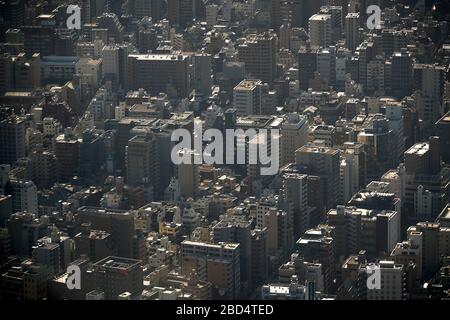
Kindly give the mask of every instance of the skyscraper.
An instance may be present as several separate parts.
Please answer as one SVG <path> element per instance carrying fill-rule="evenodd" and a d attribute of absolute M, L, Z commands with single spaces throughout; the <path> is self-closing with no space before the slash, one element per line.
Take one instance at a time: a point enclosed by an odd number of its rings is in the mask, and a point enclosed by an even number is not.
<path fill-rule="evenodd" d="M 331 14 L 315 14 L 309 18 L 309 35 L 311 46 L 316 46 L 327 47 L 331 45 L 332 37 L 332 19 Z"/>
<path fill-rule="evenodd" d="M 312 145 L 306 145 L 302 147 L 295 152 L 296 164 L 299 167 L 305 167 L 301 171 L 308 174 L 318 176 L 324 181 L 324 193 L 326 196 L 326 201 L 325 205 L 328 209 L 334 207 L 338 199 L 339 190 L 340 172 L 339 166 L 340 152 L 338 149 Z"/>
<path fill-rule="evenodd" d="M 13 165 L 18 159 L 25 156 L 25 134 L 26 124 L 24 119 L 17 117 L 13 116 L 6 119 L 0 120 L 0 145 L 2 146 L 0 149 L 0 164 L 9 164 Z"/>
<path fill-rule="evenodd" d="M 359 32 L 360 18 L 359 13 L 348 13 L 346 17 L 345 18 L 345 24 L 346 42 L 346 46 L 349 50 L 354 51 L 357 47 L 358 46 L 360 41 Z"/>
<path fill-rule="evenodd" d="M 105 299 L 112 300 L 117 300 L 121 294 L 126 292 L 130 293 L 132 298 L 139 299 L 143 289 L 143 272 L 141 264 L 141 261 L 122 257 L 109 256 L 95 263 L 89 276 L 93 283 L 95 289 L 103 291 L 105 295 Z"/>
<path fill-rule="evenodd" d="M 276 50 L 277 36 L 269 32 L 260 34 L 252 34 L 241 40 L 241 42 L 238 46 L 238 55 L 239 61 L 245 62 L 245 69 L 249 79 L 258 79 L 272 86 L 276 76 Z"/>
<path fill-rule="evenodd" d="M 172 26 L 173 25 L 179 26 L 179 27 L 184 29 L 192 20 L 194 16 L 194 0 L 167 0 L 168 19 Z"/>
<path fill-rule="evenodd" d="M 391 90 L 391 94 L 395 97 L 400 99 L 411 94 L 413 86 L 413 62 L 411 53 L 407 52 L 406 48 L 402 48 L 400 52 L 395 52 L 392 56 Z"/>
<path fill-rule="evenodd" d="M 240 273 L 240 244 L 234 243 L 226 243 L 212 244 L 201 242 L 197 242 L 185 240 L 181 244 L 181 269 L 183 274 L 190 274 L 193 269 L 195 269 L 201 280 L 209 281 L 213 286 L 213 297 L 220 299 L 236 299 L 240 297 L 240 284 L 241 280 Z"/>
<path fill-rule="evenodd" d="M 157 95 L 162 92 L 167 92 L 170 97 L 187 97 L 190 87 L 190 71 L 189 67 L 191 59 L 187 55 L 177 54 L 158 54 L 140 55 L 132 54 L 128 56 L 128 88 L 135 90 L 142 88 L 152 95 Z"/>

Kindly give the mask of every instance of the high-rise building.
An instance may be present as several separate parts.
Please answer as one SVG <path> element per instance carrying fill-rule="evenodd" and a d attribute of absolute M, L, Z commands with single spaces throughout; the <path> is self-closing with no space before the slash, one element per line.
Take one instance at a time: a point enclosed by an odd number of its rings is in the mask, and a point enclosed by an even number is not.
<path fill-rule="evenodd" d="M 78 209 L 77 221 L 80 225 L 84 223 L 90 223 L 93 230 L 102 230 L 111 234 L 114 241 L 114 247 L 117 248 L 117 254 L 123 257 L 134 257 L 134 237 L 136 233 L 133 214 L 128 211 L 112 209 L 105 209 L 93 207 L 82 207 Z"/>
<path fill-rule="evenodd" d="M 448 139 L 444 138 L 450 136 L 450 111 L 449 111 L 437 121 L 434 125 L 434 134 L 439 137 L 440 145 L 441 156 L 443 161 L 447 163 L 450 163 L 450 139 Z"/>
<path fill-rule="evenodd" d="M 79 164 L 79 147 L 80 141 L 73 136 L 69 132 L 64 134 L 60 135 L 56 138 L 55 148 L 54 150 L 57 161 L 58 171 L 58 181 L 64 182 L 69 180 L 73 178 L 77 171 Z"/>
<path fill-rule="evenodd" d="M 384 261 L 367 265 L 361 268 L 361 281 L 363 282 L 360 287 L 366 287 L 365 294 L 360 298 L 370 300 L 404 300 L 405 280 L 405 269 L 403 265 L 397 264 L 393 261 Z M 379 272 L 379 288 L 367 288 L 367 275 L 371 272 Z"/>
<path fill-rule="evenodd" d="M 189 56 L 180 54 L 158 54 L 140 55 L 132 54 L 128 56 L 128 88 L 135 90 L 142 88 L 152 95 L 157 95 L 162 92 L 166 93 L 170 96 L 181 97 L 185 97 L 189 94 L 190 84 L 190 60 Z"/>
<path fill-rule="evenodd" d="M 336 240 L 333 239 L 334 228 L 326 225 L 320 225 L 315 228 L 307 230 L 296 242 L 296 246 L 299 256 L 303 258 L 305 262 L 312 262 L 321 264 L 321 272 L 320 276 L 323 277 L 323 282 L 324 292 L 327 293 L 333 291 L 335 278 L 336 278 L 336 250 L 335 252 Z"/>
<path fill-rule="evenodd" d="M 240 270 L 241 292 L 243 294 L 250 292 L 254 289 L 250 287 L 253 282 L 251 271 L 251 252 L 252 254 L 251 228 L 252 220 L 241 219 L 237 216 L 227 216 L 213 227 L 213 240 L 217 243 L 223 242 L 234 243 L 239 243 L 240 247 Z"/>
<path fill-rule="evenodd" d="M 402 48 L 400 52 L 395 52 L 392 56 L 391 86 L 391 94 L 395 97 L 400 99 L 411 94 L 413 87 L 413 59 L 411 54 L 405 49 L 407 48 Z"/>
<path fill-rule="evenodd" d="M 299 237 L 310 225 L 308 202 L 308 179 L 307 175 L 300 174 L 294 173 L 285 173 L 283 176 L 283 196 L 285 201 L 291 205 L 292 205 L 293 213 L 292 224 L 293 222 L 293 234 L 295 238 Z"/>
<path fill-rule="evenodd" d="M 442 115 L 444 113 L 443 104 L 445 76 L 445 69 L 443 66 L 426 64 L 413 64 L 414 82 L 414 89 L 422 91 L 418 99 L 426 100 L 422 103 L 419 103 L 417 108 L 420 116 L 428 130 Z M 425 102 L 429 101 L 429 103 Z"/>
<path fill-rule="evenodd" d="M 337 209 L 333 209 L 328 212 L 327 217 L 328 224 L 335 228 L 336 252 L 338 258 L 343 259 L 351 254 L 355 254 L 362 250 L 366 250 L 368 256 L 372 257 L 376 257 L 383 254 L 390 254 L 400 239 L 400 215 L 397 211 L 391 210 L 368 209 L 351 206 L 337 206 Z"/>
<path fill-rule="evenodd" d="M 309 41 L 306 46 L 301 47 L 298 53 L 298 62 L 299 74 L 300 88 L 303 90 L 307 90 L 309 87 L 309 82 L 314 78 L 314 73 L 317 69 L 317 47 L 312 48 Z"/>
<path fill-rule="evenodd" d="M 53 275 L 58 275 L 60 272 L 60 253 L 59 244 L 53 243 L 40 243 L 37 245 L 32 247 L 32 254 L 33 262 L 43 265 L 49 268 L 49 273 Z"/>
<path fill-rule="evenodd" d="M 117 251 L 114 245 L 114 241 L 111 235 L 107 232 L 100 230 L 95 230 L 91 229 L 89 224 L 87 223 L 82 225 L 81 232 L 74 236 L 75 246 L 75 256 L 79 258 L 82 254 L 88 256 L 90 260 L 95 262 L 109 256 L 116 255 Z"/>
<path fill-rule="evenodd" d="M 309 37 L 311 46 L 316 46 L 327 47 L 331 45 L 332 39 L 332 19 L 331 14 L 315 14 L 309 18 Z"/>
<path fill-rule="evenodd" d="M 6 119 L 0 121 L 0 145 L 2 146 L 0 149 L 0 164 L 9 164 L 13 165 L 18 159 L 24 157 L 26 151 L 25 140 L 25 136 L 26 124 L 24 119 L 17 117 L 13 116 Z"/>
<path fill-rule="evenodd" d="M 345 22 L 346 44 L 346 48 L 352 51 L 353 52 L 357 47 L 360 43 L 360 37 L 359 33 L 360 19 L 359 13 L 348 13 L 346 17 L 345 18 Z"/>
<path fill-rule="evenodd" d="M 295 163 L 295 151 L 307 143 L 307 137 L 308 131 L 307 118 L 303 116 L 296 113 L 290 113 L 286 115 L 286 118 L 281 127 L 281 166 L 285 165 L 289 163 Z"/>
<path fill-rule="evenodd" d="M 151 184 L 154 188 L 158 188 L 160 183 L 159 178 L 160 167 L 157 150 L 157 142 L 155 137 L 149 133 L 145 135 L 137 135 L 130 139 L 126 148 L 127 185 L 128 184 L 132 186 L 146 185 Z"/>
<path fill-rule="evenodd" d="M 188 150 L 182 150 L 181 153 L 187 153 L 187 155 L 192 160 L 188 163 L 182 163 L 177 166 L 177 174 L 180 187 L 180 197 L 194 197 L 198 195 L 199 189 L 200 180 L 199 169 L 199 164 L 195 164 L 194 161 L 195 155 L 194 151 Z M 182 156 L 186 157 L 186 155 Z"/>
<path fill-rule="evenodd" d="M 430 137 L 429 142 L 424 142 L 415 144 L 405 152 L 405 180 L 404 184 L 405 192 L 404 206 L 409 214 L 408 218 L 414 221 L 433 221 L 439 215 L 446 203 L 448 198 L 448 187 L 450 183 L 450 174 L 447 167 L 441 165 L 440 137 Z"/>
<path fill-rule="evenodd" d="M 271 33 L 267 32 L 262 34 L 252 34 L 241 40 L 241 42 L 238 46 L 238 55 L 239 61 L 244 62 L 247 75 L 249 79 L 259 79 L 263 82 L 268 83 L 271 87 L 276 77 L 276 52 L 277 36 Z"/>
<path fill-rule="evenodd" d="M 210 54 L 204 53 L 195 53 L 192 57 L 192 62 L 193 68 L 191 84 L 193 89 L 205 96 L 209 96 L 211 92 L 212 80 L 212 58 Z"/>
<path fill-rule="evenodd" d="M 27 56 L 30 57 L 36 53 L 40 53 L 41 56 L 50 56 L 55 54 L 55 42 L 56 37 L 54 28 L 51 26 L 32 25 L 34 26 L 22 26 L 21 29 L 24 35 L 24 49 Z"/>
<path fill-rule="evenodd" d="M 306 145 L 302 147 L 295 152 L 296 162 L 296 166 L 306 169 L 300 169 L 301 171 L 310 175 L 318 176 L 325 181 L 323 186 L 324 188 L 323 192 L 326 196 L 326 200 L 325 207 L 329 209 L 335 206 L 338 200 L 340 179 L 340 170 L 339 165 L 340 161 L 340 151 L 337 149 L 312 145 Z"/>
<path fill-rule="evenodd" d="M 240 288 L 241 284 L 240 269 L 240 244 L 232 243 L 226 243 L 212 244 L 201 242 L 195 242 L 186 240 L 181 243 L 181 269 L 183 274 L 190 274 L 195 268 L 200 280 L 209 281 L 213 286 L 213 297 L 220 299 L 236 299 L 240 297 Z"/>
<path fill-rule="evenodd" d="M 320 74 L 320 78 L 324 81 L 330 86 L 335 86 L 336 82 L 336 48 L 333 46 L 329 46 L 331 47 L 321 48 L 317 53 L 317 70 Z"/>
<path fill-rule="evenodd" d="M 333 43 L 341 39 L 342 35 L 343 23 L 343 10 L 342 6 L 334 5 L 325 5 L 320 7 L 320 12 L 318 13 L 325 14 L 330 14 L 331 16 L 331 39 Z"/>
<path fill-rule="evenodd" d="M 384 117 L 380 115 L 376 115 L 368 121 L 368 125 L 358 133 L 357 141 L 365 146 L 367 163 L 367 181 L 377 181 L 383 173 L 395 166 L 398 161 L 398 153 L 396 152 L 397 142 L 394 137 L 394 132 L 389 126 L 389 121 Z"/>
<path fill-rule="evenodd" d="M 167 5 L 168 19 L 171 25 L 174 25 L 184 29 L 187 25 L 191 23 L 194 16 L 194 0 L 168 0 Z"/>
<path fill-rule="evenodd" d="M 26 180 L 14 180 L 14 179 L 10 181 L 11 194 L 12 196 L 13 212 L 26 212 L 34 214 L 38 214 L 38 207 L 37 190 L 36 186 L 32 181 Z"/>
<path fill-rule="evenodd" d="M 95 263 L 89 276 L 93 283 L 95 289 L 103 291 L 107 300 L 117 300 L 121 294 L 128 291 L 133 299 L 139 299 L 142 293 L 143 287 L 143 272 L 141 264 L 141 261 L 127 258 L 113 256 L 109 256 Z"/>
<path fill-rule="evenodd" d="M 261 96 L 261 88 L 262 84 L 261 80 L 242 80 L 233 90 L 233 97 L 234 107 L 237 111 L 237 116 L 243 116 L 255 114 L 260 114 Z"/>

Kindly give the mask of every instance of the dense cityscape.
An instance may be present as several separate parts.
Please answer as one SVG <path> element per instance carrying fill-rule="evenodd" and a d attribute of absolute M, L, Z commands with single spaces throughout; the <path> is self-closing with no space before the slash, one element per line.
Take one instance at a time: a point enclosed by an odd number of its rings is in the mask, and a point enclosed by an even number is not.
<path fill-rule="evenodd" d="M 450 300 L 450 5 L 448 1 L 379 0 L 0 0 L 0 300 Z"/>

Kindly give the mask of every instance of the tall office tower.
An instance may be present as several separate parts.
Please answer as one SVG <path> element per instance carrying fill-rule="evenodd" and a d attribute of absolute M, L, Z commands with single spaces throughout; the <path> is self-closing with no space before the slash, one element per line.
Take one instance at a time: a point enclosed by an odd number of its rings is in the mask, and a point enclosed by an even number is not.
<path fill-rule="evenodd" d="M 342 6 L 324 5 L 325 6 L 321 6 L 320 11 L 321 14 L 330 14 L 331 16 L 331 29 L 332 27 L 331 36 L 332 42 L 334 43 L 341 39 L 342 35 L 343 23 Z"/>
<path fill-rule="evenodd" d="M 443 161 L 447 163 L 450 163 L 450 139 L 446 139 L 445 137 L 449 137 L 450 135 L 450 111 L 449 111 L 437 121 L 434 125 L 434 132 L 436 136 L 439 136 L 441 156 Z"/>
<path fill-rule="evenodd" d="M 267 281 L 268 277 L 268 272 L 267 249 L 267 229 L 254 229 L 251 233 L 251 255 L 250 259 L 251 267 L 251 287 L 259 286 Z"/>
<path fill-rule="evenodd" d="M 336 82 L 336 48 L 333 46 L 325 48 L 321 48 L 317 53 L 317 70 L 320 74 L 320 78 L 326 82 L 330 86 L 335 86 Z"/>
<path fill-rule="evenodd" d="M 337 149 L 312 145 L 305 145 L 296 151 L 295 155 L 296 157 L 296 165 L 301 168 L 304 167 L 301 171 L 311 175 L 317 176 L 324 181 L 323 187 L 324 189 L 322 193 L 326 195 L 325 208 L 329 209 L 335 206 L 338 200 L 340 179 L 340 170 L 339 166 L 340 160 L 340 151 Z M 324 208 L 319 208 L 317 209 L 321 210 Z"/>
<path fill-rule="evenodd" d="M 14 179 L 10 181 L 10 185 L 12 198 L 13 212 L 26 212 L 34 214 L 38 214 L 38 207 L 37 190 L 36 186 L 32 181 L 26 180 L 14 180 Z"/>
<path fill-rule="evenodd" d="M 334 281 L 336 278 L 336 248 L 335 250 L 336 241 L 334 238 L 334 228 L 326 225 L 318 225 L 317 227 L 306 231 L 296 242 L 296 248 L 300 257 L 302 257 L 305 262 L 309 262 L 320 263 L 322 271 L 321 277 L 323 277 L 324 287 L 324 292 L 327 293 L 334 291 Z"/>
<path fill-rule="evenodd" d="M 269 199 L 265 199 L 257 203 L 257 229 L 266 229 L 267 235 L 267 254 L 273 259 L 272 263 L 278 262 L 286 258 L 293 244 L 292 219 L 292 215 L 288 214 L 286 211 L 277 209 L 271 201 L 266 201 Z M 269 270 L 275 266 L 273 265 L 269 265 Z"/>
<path fill-rule="evenodd" d="M 17 55 L 10 55 L 5 53 L 0 56 L 0 94 L 10 90 L 16 90 L 20 91 L 25 90 L 33 90 L 41 86 L 41 74 L 40 53 L 35 53 L 29 58 L 26 57 L 25 53 L 20 53 Z"/>
<path fill-rule="evenodd" d="M 329 47 L 332 43 L 332 19 L 330 14 L 315 14 L 309 18 L 309 39 L 312 46 Z"/>
<path fill-rule="evenodd" d="M 48 231 L 48 225 L 46 221 L 41 220 L 34 214 L 26 212 L 17 212 L 12 214 L 7 222 L 8 232 L 11 238 L 12 251 L 16 256 L 30 257 L 32 247 L 36 242 L 39 239 L 47 235 Z"/>
<path fill-rule="evenodd" d="M 241 294 L 246 295 L 255 289 L 250 285 L 255 281 L 252 279 L 251 266 L 252 243 L 251 232 L 252 220 L 249 220 L 243 217 L 237 216 L 226 216 L 215 225 L 213 227 L 213 241 L 217 243 L 225 242 L 226 243 L 239 243 L 240 247 L 240 270 Z"/>
<path fill-rule="evenodd" d="M 158 45 L 157 31 L 146 23 L 144 25 L 144 23 L 140 25 L 139 24 L 138 39 L 137 38 L 139 53 L 144 54 L 144 53 L 148 53 L 156 49 Z M 151 20 L 148 21 L 151 22 Z"/>
<path fill-rule="evenodd" d="M 385 85 L 386 78 L 385 73 L 386 67 L 385 60 L 382 56 L 378 55 L 374 59 L 369 62 L 366 69 L 367 75 L 367 81 L 366 92 L 373 95 L 377 96 L 384 95 L 386 83 Z"/>
<path fill-rule="evenodd" d="M 141 261 L 127 258 L 113 256 L 109 256 L 93 264 L 93 271 L 88 271 L 89 275 L 89 278 L 93 283 L 95 289 L 103 291 L 107 300 L 117 300 L 120 295 L 125 292 L 130 293 L 133 299 L 139 299 L 143 290 L 143 270 L 141 265 Z"/>
<path fill-rule="evenodd" d="M 38 26 L 22 26 L 21 29 L 24 35 L 24 49 L 27 57 L 31 57 L 33 54 L 38 53 L 42 56 L 52 56 L 55 52 L 55 41 L 56 37 L 54 28 L 53 27 L 37 25 Z"/>
<path fill-rule="evenodd" d="M 305 23 L 309 17 L 305 17 L 304 6 L 304 0 L 282 0 L 280 6 L 281 21 L 283 25 L 284 24 L 289 23 L 293 27 L 305 27 Z"/>
<path fill-rule="evenodd" d="M 114 84 L 119 83 L 123 88 L 128 88 L 127 79 L 127 62 L 129 51 L 129 47 L 126 45 L 108 45 L 103 47 L 102 52 L 102 67 L 103 75 L 106 79 L 111 80 Z"/>
<path fill-rule="evenodd" d="M 152 15 L 152 10 L 153 2 L 155 1 L 149 0 L 134 0 L 133 3 L 134 7 L 133 8 L 134 12 L 133 13 L 133 17 L 140 19 L 146 17 L 151 17 Z"/>
<path fill-rule="evenodd" d="M 260 114 L 259 109 L 261 101 L 261 92 L 262 80 L 246 80 L 241 81 L 233 90 L 233 99 L 234 107 L 237 111 L 237 116 L 243 116 L 255 114 Z"/>
<path fill-rule="evenodd" d="M 346 44 L 346 48 L 352 51 L 352 52 L 359 46 L 360 42 L 359 28 L 360 24 L 360 17 L 359 13 L 348 13 L 346 17 L 345 18 L 345 24 Z"/>
<path fill-rule="evenodd" d="M 29 155 L 32 163 L 32 180 L 38 187 L 42 187 L 47 188 L 52 186 L 57 180 L 57 160 L 54 153 L 46 151 L 35 151 Z"/>
<path fill-rule="evenodd" d="M 81 226 L 81 232 L 75 235 L 73 239 L 75 243 L 75 256 L 79 258 L 82 254 L 88 256 L 90 260 L 95 262 L 100 260 L 106 257 L 117 254 L 117 250 L 114 245 L 114 241 L 112 237 L 109 233 L 102 230 L 95 230 L 91 229 L 89 224 L 87 223 Z"/>
<path fill-rule="evenodd" d="M 172 97 L 185 97 L 189 94 L 190 86 L 190 60 L 189 56 L 180 54 L 160 54 L 138 55 L 132 54 L 128 56 L 128 88 L 134 90 L 141 88 L 145 89 L 150 95 L 157 95 L 162 92 L 166 93 Z"/>
<path fill-rule="evenodd" d="M 53 276 L 59 275 L 61 270 L 60 261 L 60 251 L 59 244 L 53 243 L 38 243 L 37 245 L 32 247 L 32 254 L 33 262 L 45 266 L 49 269 L 49 273 Z"/>
<path fill-rule="evenodd" d="M 0 17 L 2 17 L 7 25 L 14 28 L 21 27 L 25 21 L 26 9 L 25 7 L 26 1 L 22 0 L 10 0 L 6 1 L 3 1 L 0 5 L 1 12 Z"/>
<path fill-rule="evenodd" d="M 232 243 L 225 243 L 213 244 L 201 242 L 197 242 L 185 240 L 181 244 L 181 272 L 186 275 L 191 274 L 192 270 L 196 270 L 200 280 L 209 281 L 213 286 L 213 298 L 218 299 L 236 299 L 240 297 L 241 274 L 240 267 L 240 244 Z"/>
<path fill-rule="evenodd" d="M 154 190 L 159 188 L 159 178 L 160 166 L 158 157 L 157 142 L 156 137 L 149 133 L 142 135 L 137 135 L 130 139 L 126 148 L 126 154 L 127 184 L 132 186 L 147 185 L 152 185 Z"/>
<path fill-rule="evenodd" d="M 411 53 L 408 52 L 406 48 L 402 48 L 400 52 L 395 52 L 392 56 L 392 62 L 391 85 L 391 93 L 395 98 L 401 99 L 411 94 L 413 87 L 413 59 Z"/>
<path fill-rule="evenodd" d="M 406 297 L 404 296 L 405 284 L 405 269 L 403 265 L 397 264 L 393 261 L 387 261 L 383 260 L 378 263 L 372 263 L 362 267 L 359 271 L 359 279 L 360 283 L 359 287 L 364 289 L 360 291 L 360 298 L 367 300 L 402 300 Z M 367 276 L 372 273 L 374 269 L 380 273 L 380 288 L 376 288 L 372 289 L 367 287 Z"/>
<path fill-rule="evenodd" d="M 443 105 L 445 74 L 445 68 L 442 66 L 426 64 L 413 64 L 414 82 L 414 89 L 421 91 L 421 96 L 425 99 L 429 99 L 431 103 L 425 103 L 421 105 L 425 108 L 418 108 L 420 118 L 424 121 L 425 126 L 429 128 L 441 117 L 444 112 Z"/>
<path fill-rule="evenodd" d="M 177 173 L 180 189 L 180 197 L 194 197 L 198 195 L 200 182 L 199 165 L 194 163 L 195 154 L 193 150 L 184 150 L 180 151 L 180 155 L 186 157 L 190 157 L 190 163 L 182 163 L 177 166 Z"/>
<path fill-rule="evenodd" d="M 12 57 L 10 54 L 6 53 L 2 53 L 0 56 L 0 94 L 4 95 L 3 94 L 10 90 L 14 87 L 13 78 L 14 71 L 13 66 L 14 66 Z"/>
<path fill-rule="evenodd" d="M 79 176 L 85 179 L 89 179 L 96 174 L 104 163 L 106 158 L 105 154 L 104 133 L 102 130 L 88 129 L 82 133 L 82 138 L 79 145 L 79 155 L 80 159 L 79 164 Z"/>
<path fill-rule="evenodd" d="M 217 24 L 217 20 L 219 11 L 219 6 L 215 4 L 210 4 L 212 5 L 206 5 L 205 12 L 206 10 L 206 20 L 207 26 L 211 28 L 212 27 Z"/>
<path fill-rule="evenodd" d="M 74 175 L 76 175 L 79 164 L 79 140 L 69 133 L 64 133 L 66 134 L 59 135 L 56 139 L 54 150 L 57 161 L 58 170 L 58 181 L 64 182 L 72 179 Z"/>
<path fill-rule="evenodd" d="M 430 137 L 430 141 L 415 144 L 405 152 L 405 197 L 404 204 L 411 221 L 432 221 L 439 215 L 446 203 L 449 196 L 450 174 L 447 167 L 441 166 L 440 155 L 440 137 Z"/>
<path fill-rule="evenodd" d="M 307 143 L 308 135 L 308 129 L 307 118 L 297 113 L 288 113 L 281 127 L 281 167 L 289 163 L 295 163 L 295 151 Z"/>
<path fill-rule="evenodd" d="M 293 233 L 295 240 L 310 226 L 310 222 L 308 202 L 308 179 L 307 175 L 294 173 L 286 173 L 282 175 L 283 183 L 282 191 L 284 200 L 290 205 L 292 205 L 293 215 L 292 219 L 293 227 Z"/>
<path fill-rule="evenodd" d="M 409 238 L 416 234 L 422 234 L 422 266 L 423 276 L 428 278 L 433 275 L 435 275 L 441 265 L 442 261 L 441 262 L 442 257 L 448 256 L 450 249 L 449 245 L 450 243 L 449 239 L 450 230 L 448 227 L 442 226 L 438 223 L 424 222 L 420 222 L 408 228 L 407 233 Z"/>
<path fill-rule="evenodd" d="M 238 46 L 238 57 L 239 61 L 244 62 L 247 75 L 249 79 L 259 79 L 263 81 L 261 82 L 268 83 L 271 87 L 276 77 L 276 62 L 277 38 L 275 34 L 268 32 L 260 34 L 252 34 L 240 40 L 241 41 Z"/>
<path fill-rule="evenodd" d="M 0 227 L 4 227 L 5 226 L 7 221 L 13 212 L 12 205 L 12 196 L 10 195 L 0 195 Z"/>
<path fill-rule="evenodd" d="M 25 157 L 26 154 L 25 137 L 26 124 L 24 119 L 16 116 L 12 116 L 7 118 L 0 121 L 0 145 L 2 146 L 0 149 L 0 164 L 8 164 L 12 165 L 20 158 Z"/>
<path fill-rule="evenodd" d="M 327 221 L 329 225 L 335 228 L 335 234 L 337 258 L 344 259 L 349 255 L 357 253 L 361 249 L 366 250 L 368 256 L 373 258 L 385 254 L 389 254 L 400 240 L 400 214 L 393 210 L 369 209 L 351 206 L 337 206 L 337 209 L 330 210 L 327 215 Z M 374 236 L 366 236 L 370 234 Z"/>
<path fill-rule="evenodd" d="M 317 69 L 317 48 L 311 48 L 310 42 L 307 42 L 306 46 L 301 47 L 298 53 L 298 63 L 299 73 L 300 89 L 305 90 L 309 89 L 309 82 L 314 78 L 314 73 Z"/>
<path fill-rule="evenodd" d="M 133 249 L 133 239 L 136 233 L 133 214 L 127 211 L 121 210 L 107 209 L 92 207 L 82 207 L 78 209 L 78 214 L 76 218 L 77 223 L 81 226 L 84 223 L 90 223 L 92 229 L 104 231 L 110 233 L 114 241 L 114 247 L 117 248 L 117 254 L 122 257 L 131 257 L 135 256 Z"/>
<path fill-rule="evenodd" d="M 356 51 L 358 59 L 357 61 L 358 69 L 358 82 L 362 85 L 364 90 L 367 86 L 367 69 L 368 63 L 372 60 L 375 53 L 374 47 L 374 43 L 372 41 L 368 41 L 364 40 L 359 46 L 358 44 Z"/>
<path fill-rule="evenodd" d="M 423 259 L 422 255 L 423 247 L 423 236 L 422 232 L 413 231 L 409 228 L 407 236 L 407 240 L 397 244 L 393 250 L 390 255 L 392 260 L 397 264 L 402 264 L 405 268 L 409 265 L 411 261 L 415 264 L 415 274 L 413 278 L 415 282 L 415 280 L 419 280 L 422 278 L 423 264 Z"/>
<path fill-rule="evenodd" d="M 383 117 L 375 117 L 369 126 L 360 131 L 357 137 L 357 141 L 365 146 L 367 153 L 367 181 L 377 181 L 383 173 L 392 168 L 398 160 L 395 150 L 394 136 L 392 131 L 389 127 L 388 121 Z"/>
<path fill-rule="evenodd" d="M 191 23 L 194 16 L 194 0 L 168 0 L 167 5 L 168 15 L 168 19 L 171 25 L 177 26 L 183 29 L 189 24 Z"/>
<path fill-rule="evenodd" d="M 193 72 L 191 82 L 193 90 L 194 89 L 199 93 L 203 94 L 206 98 L 211 94 L 212 79 L 211 75 L 212 73 L 212 58 L 210 54 L 204 53 L 195 53 L 192 57 Z"/>
<path fill-rule="evenodd" d="M 118 43 L 122 43 L 124 36 L 124 27 L 121 23 L 118 17 L 115 13 L 109 13 L 105 12 L 100 16 L 97 19 L 98 28 L 103 29 L 108 29 L 107 34 L 108 42 Z"/>
<path fill-rule="evenodd" d="M 282 6 L 283 0 L 271 0 L 271 6 L 270 10 L 271 16 L 271 23 L 272 27 L 276 30 L 278 30 L 283 23 Z"/>

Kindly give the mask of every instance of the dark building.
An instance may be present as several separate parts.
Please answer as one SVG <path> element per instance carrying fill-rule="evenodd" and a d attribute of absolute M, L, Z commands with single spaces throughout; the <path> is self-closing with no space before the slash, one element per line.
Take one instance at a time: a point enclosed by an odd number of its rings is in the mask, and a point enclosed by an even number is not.
<path fill-rule="evenodd" d="M 128 291 L 132 296 L 132 298 L 139 298 L 142 293 L 143 287 L 143 272 L 141 262 L 137 260 L 113 256 L 109 256 L 93 264 L 93 269 L 89 276 L 93 283 L 95 289 L 104 292 L 106 300 L 117 300 L 119 295 Z"/>
<path fill-rule="evenodd" d="M 26 152 L 25 147 L 25 134 L 26 124 L 24 119 L 17 117 L 13 116 L 6 119 L 0 121 L 0 164 L 13 164 L 20 158 L 24 157 Z"/>
<path fill-rule="evenodd" d="M 167 3 L 168 19 L 171 25 L 179 26 L 179 27 L 184 29 L 192 20 L 194 16 L 194 3 L 193 5 L 194 0 L 168 0 Z"/>

